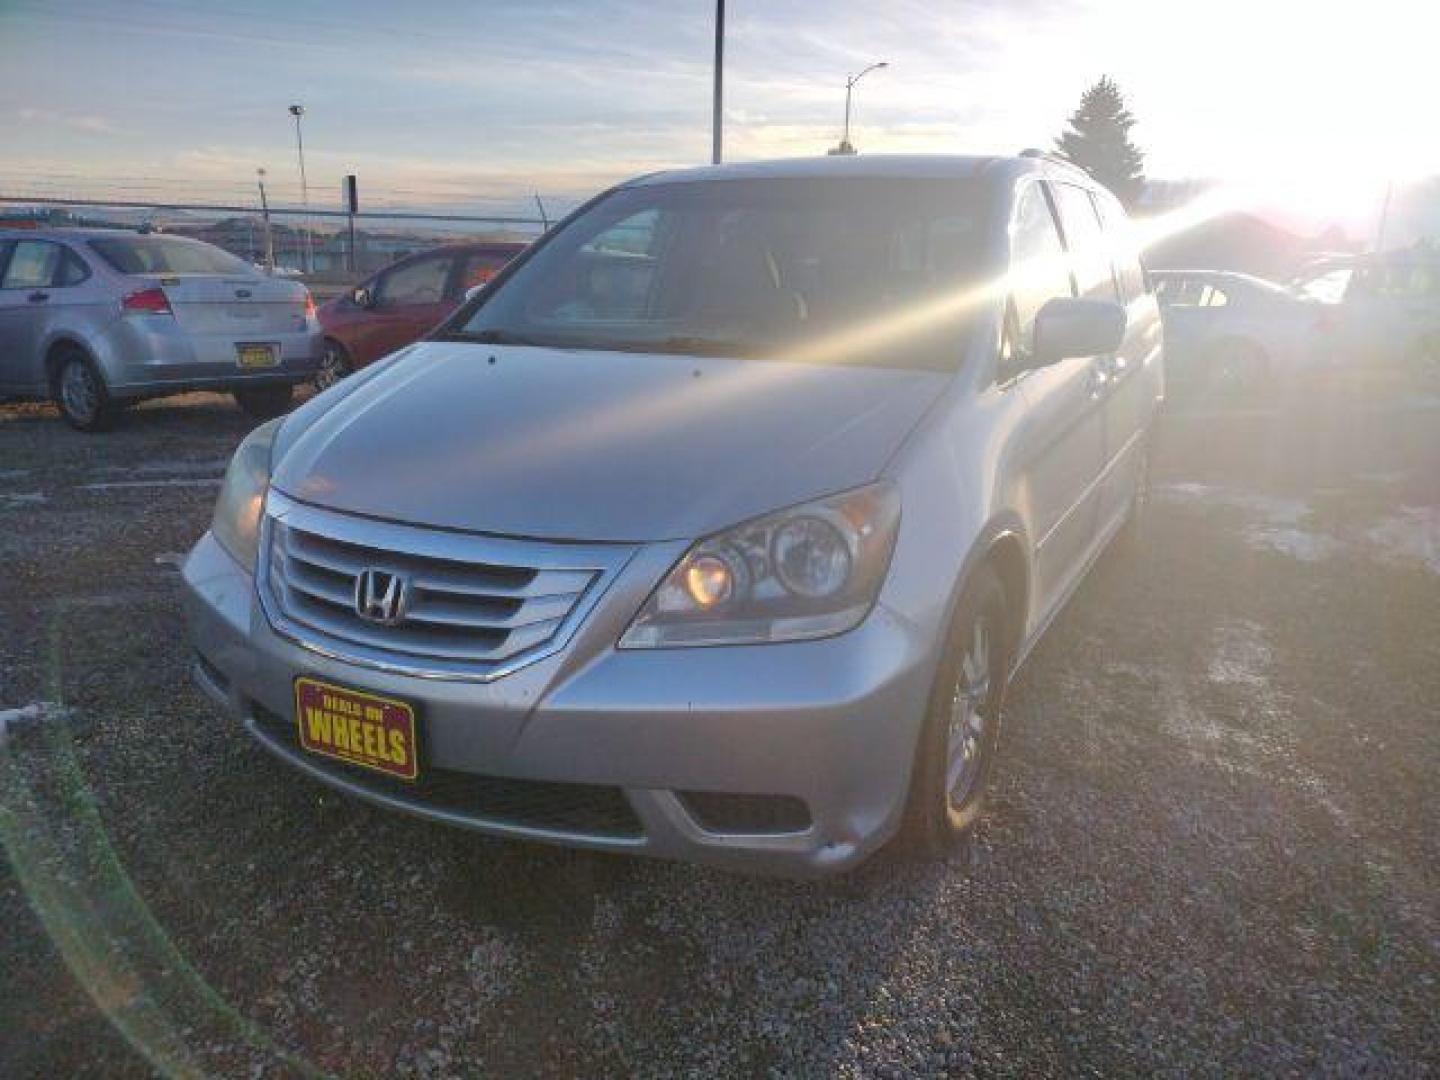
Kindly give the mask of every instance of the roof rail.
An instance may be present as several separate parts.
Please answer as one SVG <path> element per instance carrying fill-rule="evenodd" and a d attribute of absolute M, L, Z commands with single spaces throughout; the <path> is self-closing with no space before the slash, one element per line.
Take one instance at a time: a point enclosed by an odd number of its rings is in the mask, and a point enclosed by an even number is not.
<path fill-rule="evenodd" d="M 1031 147 L 1024 149 L 1018 155 L 1023 158 L 1039 159 L 1073 167 L 1073 163 L 1055 153 Z"/>

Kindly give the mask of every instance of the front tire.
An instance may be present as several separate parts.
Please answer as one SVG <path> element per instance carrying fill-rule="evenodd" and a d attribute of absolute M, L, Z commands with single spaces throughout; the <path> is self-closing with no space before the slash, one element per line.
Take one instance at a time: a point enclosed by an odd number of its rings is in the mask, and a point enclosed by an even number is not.
<path fill-rule="evenodd" d="M 320 367 L 315 376 L 314 383 L 317 390 L 323 392 L 353 373 L 353 365 L 348 353 L 340 343 L 327 338 L 324 343 L 324 349 Z"/>
<path fill-rule="evenodd" d="M 91 359 L 78 349 L 67 349 L 61 356 L 55 369 L 54 400 L 63 419 L 74 429 L 88 433 L 100 432 L 112 427 L 122 408 L 110 395 L 103 377 Z"/>
<path fill-rule="evenodd" d="M 995 571 L 987 566 L 977 572 L 965 589 L 953 619 L 918 743 L 901 843 L 910 853 L 928 858 L 941 858 L 964 843 L 981 817 L 999 740 L 1000 724 L 1011 664 L 1005 591 Z"/>
<path fill-rule="evenodd" d="M 289 410 L 293 400 L 293 387 L 287 384 L 276 385 L 272 384 L 234 389 L 232 394 L 240 408 L 248 415 L 257 420 L 268 420 L 282 415 Z"/>

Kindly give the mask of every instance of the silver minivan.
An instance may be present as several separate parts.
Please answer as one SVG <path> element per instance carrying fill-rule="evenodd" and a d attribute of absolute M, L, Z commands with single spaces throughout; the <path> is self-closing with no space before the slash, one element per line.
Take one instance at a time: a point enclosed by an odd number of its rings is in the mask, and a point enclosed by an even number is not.
<path fill-rule="evenodd" d="M 310 777 L 385 807 L 492 834 L 794 874 L 850 868 L 899 834 L 917 851 L 941 853 L 976 824 L 996 749 L 1006 682 L 1144 494 L 1148 438 L 1162 392 L 1160 322 L 1118 202 L 1078 170 L 1035 154 L 1013 158 L 861 156 L 715 167 L 645 176 L 602 194 L 549 233 L 434 333 L 250 434 L 234 456 L 212 522 L 183 567 L 197 679 L 219 713 L 236 719 L 269 751 Z"/>
<path fill-rule="evenodd" d="M 310 378 L 318 369 L 324 345 L 312 298 L 304 284 L 271 277 L 213 245 L 183 237 L 123 230 L 58 228 L 39 230 L 0 230 L 0 398 L 53 398 L 65 420 L 78 429 L 92 431 L 106 428 L 130 401 L 194 389 L 230 391 L 244 410 L 264 419 L 288 409 L 294 385 Z"/>

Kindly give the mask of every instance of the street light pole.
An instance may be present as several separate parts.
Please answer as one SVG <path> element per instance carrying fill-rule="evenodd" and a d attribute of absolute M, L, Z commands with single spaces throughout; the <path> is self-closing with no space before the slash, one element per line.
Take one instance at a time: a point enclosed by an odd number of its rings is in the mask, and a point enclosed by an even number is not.
<path fill-rule="evenodd" d="M 273 274 L 275 267 L 273 241 L 265 185 L 266 170 L 262 167 L 256 169 L 262 212 L 264 252 L 264 262 L 267 272 Z"/>
<path fill-rule="evenodd" d="M 717 0 L 716 5 L 713 83 L 712 148 L 712 164 L 720 164 L 722 159 L 722 122 L 724 26 L 724 0 Z"/>
<path fill-rule="evenodd" d="M 888 67 L 888 62 L 877 62 L 867 67 L 857 74 L 847 77 L 844 122 L 842 138 L 838 152 L 844 154 L 851 154 L 856 153 L 849 140 L 850 128 L 851 108 L 853 88 L 865 75 L 874 70 Z"/>
<path fill-rule="evenodd" d="M 308 187 L 305 167 L 301 126 L 301 119 L 306 109 L 300 104 L 293 104 L 289 106 L 290 115 L 294 116 L 297 142 L 297 150 L 302 191 L 302 205 L 306 213 L 304 226 L 305 240 L 305 271 L 312 274 L 314 270 L 311 224 L 308 214 Z"/>

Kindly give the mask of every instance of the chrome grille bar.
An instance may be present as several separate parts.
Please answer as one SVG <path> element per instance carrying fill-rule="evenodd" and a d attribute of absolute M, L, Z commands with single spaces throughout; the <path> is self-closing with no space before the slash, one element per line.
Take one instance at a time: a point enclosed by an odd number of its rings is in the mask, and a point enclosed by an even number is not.
<path fill-rule="evenodd" d="M 267 616 L 277 631 L 316 651 L 372 666 L 431 677 L 494 678 L 558 649 L 633 550 L 627 545 L 575 545 L 484 536 L 386 523 L 312 507 L 271 491 L 263 524 L 260 594 Z M 400 615 L 391 622 L 376 622 L 361 615 L 356 602 L 357 580 L 368 570 L 404 579 L 407 599 Z"/>

